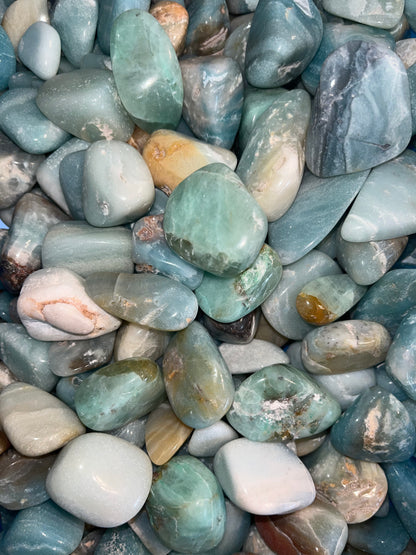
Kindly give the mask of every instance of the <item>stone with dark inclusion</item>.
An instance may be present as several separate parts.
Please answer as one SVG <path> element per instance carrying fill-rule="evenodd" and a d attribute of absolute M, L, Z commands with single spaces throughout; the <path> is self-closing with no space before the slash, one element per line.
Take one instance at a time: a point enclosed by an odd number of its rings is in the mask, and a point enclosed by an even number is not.
<path fill-rule="evenodd" d="M 412 539 L 416 541 L 416 461 L 414 457 L 410 457 L 407 461 L 401 462 L 388 463 L 383 466 L 388 482 L 389 492 L 389 496 L 401 522 Z"/>
<path fill-rule="evenodd" d="M 247 45 L 245 73 L 248 82 L 253 86 L 261 88 L 277 87 L 288 83 L 301 74 L 315 55 L 322 37 L 323 27 L 322 18 L 315 4 L 310 0 L 297 1 L 287 0 L 260 0 L 254 15 Z"/>
<path fill-rule="evenodd" d="M 180 552 L 194 554 L 214 548 L 221 540 L 224 534 L 226 514 L 223 495 L 220 485 L 212 472 L 199 460 L 190 456 L 176 456 L 154 474 L 153 483 L 146 503 L 146 507 L 152 527 L 165 545 Z"/>
<path fill-rule="evenodd" d="M 213 338 L 216 340 L 234 344 L 246 344 L 251 342 L 257 331 L 259 323 L 260 313 L 258 309 L 256 309 L 245 316 L 233 322 L 226 324 L 216 321 L 205 315 L 203 316 L 202 321 L 205 327 Z"/>
<path fill-rule="evenodd" d="M 409 86 L 406 70 L 398 56 L 388 49 L 372 42 L 360 41 L 350 41 L 333 52 L 326 60 L 321 69 L 320 82 L 312 108 L 312 115 L 306 141 L 306 163 L 313 173 L 321 177 L 327 177 L 365 170 L 391 160 L 405 149 L 411 137 L 411 120 Z M 387 113 L 390 117 L 386 118 L 379 115 Z"/>
<path fill-rule="evenodd" d="M 133 531 L 127 523 L 119 527 L 106 529 L 94 551 L 94 555 L 107 555 L 116 549 L 120 553 L 129 553 L 137 555 L 150 555 L 150 553 L 143 544 L 137 535 Z"/>
<path fill-rule="evenodd" d="M 230 22 L 226 0 L 192 0 L 188 3 L 189 23 L 186 37 L 185 48 L 185 53 L 198 56 L 207 56 L 219 52 L 223 49 L 230 27 Z"/>

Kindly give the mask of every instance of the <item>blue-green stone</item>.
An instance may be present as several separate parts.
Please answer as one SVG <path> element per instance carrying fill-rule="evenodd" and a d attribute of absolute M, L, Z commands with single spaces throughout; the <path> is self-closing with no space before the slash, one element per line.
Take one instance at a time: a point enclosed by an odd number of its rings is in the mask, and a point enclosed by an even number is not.
<path fill-rule="evenodd" d="M 411 136 L 411 121 L 409 88 L 406 70 L 398 56 L 386 47 L 382 47 L 373 42 L 359 41 L 354 40 L 347 43 L 336 50 L 327 58 L 321 69 L 320 82 L 314 101 L 311 120 L 306 141 L 306 162 L 309 168 L 316 176 L 327 177 L 360 171 L 376 166 L 394 158 L 406 148 Z M 380 117 L 380 111 L 389 114 L 388 118 Z"/>
<path fill-rule="evenodd" d="M 89 53 L 82 58 L 80 66 L 81 69 L 89 69 L 93 68 L 102 69 L 112 70 L 111 60 L 110 56 L 103 54 L 93 53 Z"/>
<path fill-rule="evenodd" d="M 340 406 L 336 400 L 303 372 L 290 365 L 276 364 L 259 370 L 245 380 L 236 391 L 233 405 L 227 414 L 227 420 L 242 436 L 254 441 L 284 441 L 307 437 L 321 432 L 330 427 L 341 414 Z"/>
<path fill-rule="evenodd" d="M 408 461 L 389 463 L 382 466 L 387 478 L 389 491 L 389 495 L 394 507 L 397 512 L 401 522 L 412 539 L 416 541 L 416 459 L 412 457 L 407 460 Z"/>
<path fill-rule="evenodd" d="M 89 296 L 102 308 L 111 314 L 127 321 L 137 323 L 155 329 L 170 331 L 176 331 L 186 328 L 195 318 L 198 310 L 197 299 L 190 289 L 175 280 L 162 276 L 150 274 L 132 274 L 105 272 L 98 272 L 86 277 L 86 286 Z"/>
<path fill-rule="evenodd" d="M 76 412 L 75 403 L 75 394 L 81 383 L 88 377 L 94 373 L 94 369 L 83 373 L 72 376 L 61 378 L 58 382 L 56 386 L 56 396 L 75 412 Z"/>
<path fill-rule="evenodd" d="M 315 55 L 322 37 L 323 27 L 322 18 L 315 4 L 310 0 L 299 2 L 294 2 L 290 0 L 260 0 L 255 12 L 247 45 L 245 74 L 248 81 L 251 85 L 261 88 L 277 87 L 288 83 L 301 74 Z"/>
<path fill-rule="evenodd" d="M 230 12 L 235 15 L 238 15 L 247 13 L 254 12 L 258 4 L 259 0 L 227 0 L 227 4 Z"/>
<path fill-rule="evenodd" d="M 414 0 L 405 0 L 404 7 L 404 14 L 406 17 L 408 21 L 411 28 L 414 29 L 416 28 L 416 1 Z"/>
<path fill-rule="evenodd" d="M 166 206 L 168 199 L 169 198 L 167 194 L 160 189 L 159 188 L 155 188 L 155 198 L 151 208 L 150 209 L 148 213 L 148 215 L 155 215 L 164 214 Z"/>
<path fill-rule="evenodd" d="M 196 288 L 195 293 L 201 310 L 214 320 L 225 323 L 230 323 L 248 314 L 263 303 L 276 287 L 282 276 L 282 266 L 279 258 L 275 251 L 265 244 L 253 264 L 240 274 L 232 278 L 224 278 L 205 273 L 201 284 Z"/>
<path fill-rule="evenodd" d="M 213 473 L 199 460 L 190 456 L 176 456 L 166 464 L 160 467 L 154 475 L 153 482 L 147 502 L 146 507 L 152 526 L 165 545 L 180 552 L 194 554 L 214 548 L 221 540 L 224 534 L 226 517 L 225 506 L 222 490 Z"/>
<path fill-rule="evenodd" d="M 142 10 L 130 10 L 119 15 L 112 26 L 111 35 L 111 58 L 114 77 L 122 103 L 136 124 L 145 131 L 151 133 L 157 129 L 165 128 L 174 129 L 179 122 L 181 116 L 183 99 L 183 90 L 182 79 L 179 65 L 175 51 L 166 33 L 153 16 Z"/>
<path fill-rule="evenodd" d="M 12 44 L 5 30 L 1 26 L 0 31 L 0 90 L 4 90 L 8 88 L 8 82 L 10 77 L 15 73 L 16 69 L 16 59 L 14 49 Z"/>
<path fill-rule="evenodd" d="M 411 106 L 412 126 L 412 135 L 416 134 L 416 65 L 414 64 L 407 68 L 407 73 L 409 81 L 410 97 Z"/>
<path fill-rule="evenodd" d="M 61 55 L 61 42 L 59 34 L 52 26 L 43 21 L 39 21 L 32 24 L 25 32 L 19 42 L 17 51 L 19 58 L 23 64 L 42 80 L 46 80 L 54 76 L 58 71 Z"/>
<path fill-rule="evenodd" d="M 200 57 L 207 56 L 220 52 L 223 48 L 230 28 L 230 22 L 227 4 L 225 0 L 189 0 L 187 9 L 189 14 L 189 22 L 186 36 L 185 49 L 186 54 Z"/>
<path fill-rule="evenodd" d="M 94 555 L 108 555 L 112 553 L 139 555 L 150 555 L 150 553 L 143 544 L 127 523 L 119 527 L 106 529 L 94 551 Z"/>
<path fill-rule="evenodd" d="M 393 267 L 393 269 L 416 269 L 416 234 L 414 234 L 410 236 L 409 235 L 407 245 L 400 257 Z"/>
<path fill-rule="evenodd" d="M 206 329 L 199 322 L 194 322 L 185 329 L 179 332 L 172 338 L 165 352 L 163 360 L 163 369 L 166 391 L 173 410 L 178 418 L 187 425 L 194 428 L 204 428 L 220 420 L 228 411 L 232 403 L 234 395 L 234 388 L 232 378 L 227 366 L 216 345 Z"/>
<path fill-rule="evenodd" d="M 2 547 L 2 543 L 1 541 L 3 538 L 5 534 L 10 527 L 13 521 L 17 514 L 17 512 L 15 511 L 10 511 L 6 509 L 0 505 L 0 547 Z"/>
<path fill-rule="evenodd" d="M 403 13 L 404 5 L 404 0 L 398 0 L 391 2 L 388 0 L 366 0 L 363 2 L 360 0 L 351 0 L 347 4 L 342 0 L 322 0 L 322 7 L 331 14 L 350 20 L 359 22 L 371 26 L 389 29 L 397 25 Z"/>
<path fill-rule="evenodd" d="M 17 297 L 11 294 L 7 291 L 3 290 L 4 291 L 0 291 L 0 319 L 8 323 L 13 323 L 12 307 L 13 303 L 17 301 Z"/>
<path fill-rule="evenodd" d="M 402 387 L 387 373 L 386 368 L 386 363 L 384 362 L 376 366 L 375 370 L 376 382 L 377 385 L 395 396 L 395 397 L 402 402 L 410 399 Z M 416 421 L 415 424 L 416 427 Z"/>
<path fill-rule="evenodd" d="M 74 219 L 79 220 L 84 220 L 85 218 L 82 200 L 82 192 L 83 174 L 85 158 L 86 155 L 85 150 L 81 150 L 69 154 L 63 159 L 59 166 L 59 179 L 64 197 L 71 214 Z"/>
<path fill-rule="evenodd" d="M 400 386 L 407 394 L 411 399 L 416 400 L 416 310 L 412 309 L 402 320 L 393 339 L 393 341 L 386 358 L 386 371 Z"/>
<path fill-rule="evenodd" d="M 133 132 L 134 126 L 119 98 L 112 73 L 106 70 L 94 69 L 82 69 L 60 74 L 47 81 L 40 87 L 36 102 L 42 113 L 53 122 L 69 133 L 77 137 L 90 142 L 102 139 L 127 141 Z"/>
<path fill-rule="evenodd" d="M 36 100 L 38 93 L 37 89 L 31 88 L 18 88 L 6 91 L 0 98 L 0 128 L 13 142 L 23 150 L 31 154 L 43 154 L 54 150 L 60 146 L 70 138 L 69 134 L 51 120 L 39 110 Z"/>
<path fill-rule="evenodd" d="M 200 268 L 220 277 L 233 277 L 248 268 L 255 260 L 264 242 L 267 232 L 267 220 L 263 211 L 245 188 L 236 174 L 223 164 L 210 164 L 192 174 L 180 183 L 170 196 L 166 208 L 164 222 L 165 235 L 169 246 L 183 258 Z"/>
<path fill-rule="evenodd" d="M 246 47 L 251 25 L 251 18 L 250 20 L 237 26 L 230 34 L 225 43 L 223 54 L 227 57 L 232 58 L 238 65 L 243 75 L 245 64 L 245 59 Z"/>
<path fill-rule="evenodd" d="M 22 70 L 12 74 L 9 79 L 8 85 L 9 89 L 24 88 L 32 88 L 37 89 L 45 82 L 40 79 L 32 72 L 28 70 Z"/>
<path fill-rule="evenodd" d="M 117 428 L 150 412 L 160 404 L 165 396 L 165 391 L 161 372 L 157 364 L 149 359 L 141 358 L 131 358 L 116 362 L 100 369 L 95 372 L 81 383 L 75 394 L 75 403 L 76 411 L 81 421 L 88 427 L 96 431 L 105 431 Z"/>
<path fill-rule="evenodd" d="M 407 460 L 413 455 L 416 445 L 416 431 L 413 423 L 406 409 L 396 397 L 379 387 L 375 386 L 361 394 L 332 427 L 331 432 L 331 441 L 333 445 L 339 452 L 352 458 L 373 462 L 399 462 Z"/>
<path fill-rule="evenodd" d="M 50 500 L 40 505 L 24 509 L 19 512 L 3 539 L 2 546 L 4 555 L 29 555 L 37 552 L 43 555 L 68 555 L 76 548 L 82 538 L 84 527 L 84 523 L 59 507 Z"/>

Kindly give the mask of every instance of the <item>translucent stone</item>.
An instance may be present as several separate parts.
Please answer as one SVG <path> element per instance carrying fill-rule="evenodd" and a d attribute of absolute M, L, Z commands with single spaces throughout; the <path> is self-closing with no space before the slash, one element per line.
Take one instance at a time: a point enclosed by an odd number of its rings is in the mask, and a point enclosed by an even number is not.
<path fill-rule="evenodd" d="M 219 346 L 219 350 L 229 369 L 232 374 L 244 374 L 258 371 L 262 368 L 275 364 L 284 364 L 289 362 L 289 357 L 279 346 L 267 341 L 259 339 L 254 339 L 246 345 L 238 345 L 224 342 Z"/>
<path fill-rule="evenodd" d="M 181 55 L 184 49 L 185 45 L 186 32 L 188 27 L 189 17 L 187 10 L 176 1 L 163 0 L 158 2 L 150 9 L 150 13 L 160 24 L 167 34 L 177 55 Z"/>
<path fill-rule="evenodd" d="M 61 42 L 59 34 L 52 26 L 44 22 L 40 21 L 31 25 L 25 32 L 19 42 L 18 49 L 18 55 L 22 63 L 41 79 L 46 80 L 51 78 L 57 73 L 59 66 L 61 54 Z"/>
<path fill-rule="evenodd" d="M 320 447 L 327 437 L 327 433 L 323 433 L 319 434 L 305 438 L 295 440 L 296 453 L 298 457 L 302 457 L 307 455 L 315 451 Z"/>
<path fill-rule="evenodd" d="M 170 333 L 165 331 L 155 330 L 139 324 L 125 322 L 118 331 L 116 341 L 114 352 L 114 358 L 116 361 L 134 357 L 142 357 L 156 360 L 163 355 L 170 340 Z"/>
<path fill-rule="evenodd" d="M 210 426 L 193 431 L 191 438 L 188 445 L 188 451 L 190 455 L 197 457 L 214 457 L 219 448 L 228 442 L 238 438 L 237 432 L 229 425 L 221 420 Z"/>
<path fill-rule="evenodd" d="M 324 9 L 330 13 L 350 20 L 357 21 L 364 24 L 387 29 L 394 27 L 398 22 L 403 14 L 404 4 L 404 0 L 396 0 L 392 3 L 385 0 L 367 0 L 364 2 L 357 0 L 353 0 L 346 4 L 339 0 L 323 0 L 322 4 Z"/>
<path fill-rule="evenodd" d="M 0 90 L 5 90 L 8 86 L 9 78 L 15 73 L 16 69 L 16 59 L 13 46 L 8 35 L 2 26 L 0 32 Z"/>
<path fill-rule="evenodd" d="M 145 509 L 143 509 L 134 517 L 128 523 L 131 528 L 140 539 L 152 555 L 166 555 L 172 550 L 163 544 L 150 524 L 148 515 Z"/>
<path fill-rule="evenodd" d="M 270 549 L 264 541 L 254 524 L 250 528 L 249 532 L 243 546 L 244 551 L 239 552 L 238 555 L 251 555 L 253 552 L 257 555 L 273 555 L 276 553 Z"/>
<path fill-rule="evenodd" d="M 239 345 L 246 344 L 252 341 L 258 328 L 259 322 L 259 311 L 258 309 L 254 311 L 234 322 L 227 324 L 219 323 L 205 315 L 204 314 L 202 321 L 205 327 L 213 338 L 217 340 Z"/>
<path fill-rule="evenodd" d="M 227 5 L 225 0 L 193 0 L 188 2 L 189 24 L 186 37 L 186 49 L 184 53 L 200 57 L 214 54 L 222 50 L 229 31 L 230 23 Z"/>
<path fill-rule="evenodd" d="M 239 66 L 242 73 L 244 73 L 245 61 L 246 48 L 251 26 L 251 18 L 234 29 L 228 37 L 225 43 L 224 50 L 224 55 L 233 59 Z M 241 126 L 239 132 L 240 134 Z"/>
<path fill-rule="evenodd" d="M 75 394 L 82 382 L 94 372 L 94 370 L 93 370 L 67 377 L 61 378 L 58 382 L 56 388 L 56 396 L 75 412 Z"/>
<path fill-rule="evenodd" d="M 114 436 L 127 441 L 140 448 L 144 447 L 145 441 L 145 432 L 146 416 L 132 421 L 118 428 L 109 431 L 110 434 Z"/>
<path fill-rule="evenodd" d="M 48 24 L 49 20 L 47 0 L 16 0 L 10 4 L 4 15 L 1 23 L 9 37 L 15 49 L 17 49 L 18 44 L 25 31 L 34 23 L 38 21 L 44 21 Z"/>

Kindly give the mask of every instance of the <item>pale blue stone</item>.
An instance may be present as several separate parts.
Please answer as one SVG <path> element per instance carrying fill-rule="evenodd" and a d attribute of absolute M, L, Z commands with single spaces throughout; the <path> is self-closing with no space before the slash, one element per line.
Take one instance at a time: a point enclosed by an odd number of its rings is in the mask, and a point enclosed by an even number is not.
<path fill-rule="evenodd" d="M 406 247 L 399 259 L 393 267 L 393 269 L 416 269 L 416 233 L 408 237 L 408 242 Z"/>
<path fill-rule="evenodd" d="M 9 79 L 8 85 L 9 89 L 22 88 L 38 88 L 42 85 L 44 81 L 40 79 L 32 72 L 28 70 L 22 70 L 12 74 Z"/>
<path fill-rule="evenodd" d="M 15 73 L 16 69 L 16 59 L 14 49 L 12 44 L 6 32 L 3 27 L 0 27 L 0 90 L 7 90 L 9 78 Z"/>
<path fill-rule="evenodd" d="M 239 66 L 242 73 L 244 72 L 246 47 L 251 26 L 251 20 L 243 24 L 238 26 L 230 35 L 227 39 L 225 43 L 224 50 L 224 56 L 229 57 L 235 60 Z"/>
<path fill-rule="evenodd" d="M 81 150 L 66 155 L 59 165 L 59 180 L 66 203 L 73 218 L 77 220 L 85 220 L 84 210 L 83 212 L 82 193 L 83 175 L 85 158 L 86 154 L 85 150 Z"/>
<path fill-rule="evenodd" d="M 409 24 L 412 29 L 416 29 L 416 0 L 405 0 L 404 10 L 404 14 L 408 20 Z"/>
<path fill-rule="evenodd" d="M 168 195 L 158 188 L 155 188 L 155 199 L 148 213 L 149 217 L 151 215 L 159 215 L 164 213 L 168 199 Z"/>
<path fill-rule="evenodd" d="M 25 32 L 20 40 L 18 47 L 18 55 L 22 63 L 41 79 L 46 80 L 54 76 L 58 71 L 61 55 L 61 42 L 59 34 L 52 26 L 43 21 L 39 21 L 32 24 Z"/>
<path fill-rule="evenodd" d="M 59 380 L 56 386 L 56 396 L 75 412 L 75 395 L 77 390 L 83 381 L 93 374 L 95 370 L 91 370 L 83 373 L 77 374 L 73 376 L 64 377 Z"/>
<path fill-rule="evenodd" d="M 400 401 L 410 400 L 409 398 L 403 389 L 399 385 L 387 372 L 385 368 L 385 361 L 375 367 L 376 373 L 376 381 L 377 385 L 381 387 L 387 391 L 391 393 Z"/>
<path fill-rule="evenodd" d="M 400 324 L 394 337 L 386 358 L 386 371 L 394 380 L 398 382 L 403 389 L 411 399 L 416 400 L 416 310 L 412 309 L 405 317 Z"/>
<path fill-rule="evenodd" d="M 259 0 L 227 0 L 228 9 L 232 14 L 236 15 L 254 12 L 258 4 Z"/>
<path fill-rule="evenodd" d="M 104 54 L 89 53 L 85 55 L 82 59 L 80 64 L 80 68 L 96 68 L 101 69 L 112 70 L 111 57 Z"/>

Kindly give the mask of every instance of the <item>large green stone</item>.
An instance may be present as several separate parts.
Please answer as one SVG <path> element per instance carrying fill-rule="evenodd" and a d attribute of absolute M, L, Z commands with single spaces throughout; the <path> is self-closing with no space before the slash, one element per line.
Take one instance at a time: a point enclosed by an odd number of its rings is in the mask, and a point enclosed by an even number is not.
<path fill-rule="evenodd" d="M 166 33 L 153 16 L 143 10 L 134 9 L 124 12 L 114 22 L 111 33 L 110 46 L 112 66 L 118 91 L 123 104 L 137 125 L 149 133 L 161 128 L 174 129 L 179 122 L 182 113 L 183 91 L 181 72 L 175 51 Z"/>

